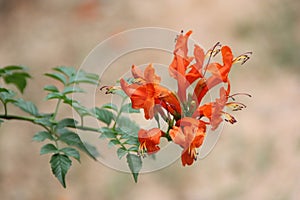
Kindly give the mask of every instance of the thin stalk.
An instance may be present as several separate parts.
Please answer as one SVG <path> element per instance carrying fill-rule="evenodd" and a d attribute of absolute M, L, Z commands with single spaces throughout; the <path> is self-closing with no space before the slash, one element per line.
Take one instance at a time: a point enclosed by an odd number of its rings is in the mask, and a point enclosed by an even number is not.
<path fill-rule="evenodd" d="M 58 111 L 61 101 L 61 99 L 59 99 L 56 106 L 55 111 L 52 117 L 52 120 L 56 120 L 55 119 L 57 115 Z"/>

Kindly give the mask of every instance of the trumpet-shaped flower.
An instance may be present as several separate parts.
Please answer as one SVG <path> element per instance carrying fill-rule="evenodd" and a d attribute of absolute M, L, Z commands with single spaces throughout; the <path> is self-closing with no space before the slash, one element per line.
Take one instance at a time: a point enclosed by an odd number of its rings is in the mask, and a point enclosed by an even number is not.
<path fill-rule="evenodd" d="M 191 165 L 197 157 L 197 148 L 198 148 L 202 145 L 205 135 L 206 128 L 206 124 L 202 121 L 194 118 L 186 117 L 177 121 L 176 126 L 173 127 L 169 132 L 169 134 L 173 142 L 181 146 L 183 149 L 181 157 L 182 164 L 183 166 L 187 165 Z"/>

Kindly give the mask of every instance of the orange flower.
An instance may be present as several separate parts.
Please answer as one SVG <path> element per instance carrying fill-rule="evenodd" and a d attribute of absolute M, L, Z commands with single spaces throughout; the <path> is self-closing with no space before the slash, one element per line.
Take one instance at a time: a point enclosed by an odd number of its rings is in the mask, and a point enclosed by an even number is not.
<path fill-rule="evenodd" d="M 223 61 L 223 65 L 222 65 L 218 63 L 212 63 L 208 65 L 207 70 L 209 72 L 212 74 L 206 81 L 200 80 L 195 87 L 194 92 L 194 96 L 195 100 L 198 104 L 199 105 L 202 99 L 208 91 L 210 89 L 222 82 L 227 83 L 228 85 L 228 91 L 230 87 L 230 81 L 229 83 L 228 75 L 232 66 L 234 59 L 233 60 L 233 55 L 231 49 L 227 46 L 223 46 L 221 49 L 222 57 Z"/>
<path fill-rule="evenodd" d="M 136 81 L 132 84 L 129 84 L 123 79 L 120 80 L 120 84 L 123 91 L 130 97 L 132 104 L 132 108 L 137 109 L 144 109 L 145 119 L 152 119 L 155 113 L 154 108 L 155 104 L 160 104 L 168 111 L 175 116 L 180 116 L 181 112 L 180 104 L 176 97 L 174 93 L 163 87 L 159 85 L 160 81 L 160 77 L 156 75 L 152 63 L 145 69 L 144 74 L 134 66 L 132 68 L 132 73 Z"/>
<path fill-rule="evenodd" d="M 169 72 L 171 76 L 177 80 L 178 88 L 178 96 L 182 103 L 186 102 L 186 93 L 187 87 L 193 83 L 193 82 L 199 78 L 203 77 L 202 73 L 202 69 L 204 58 L 205 57 L 203 49 L 199 46 L 195 44 L 194 52 L 196 63 L 190 66 L 189 67 L 190 62 L 194 59 L 193 57 L 188 57 L 187 54 L 188 53 L 187 42 L 189 37 L 192 33 L 192 31 L 188 31 L 185 35 L 181 34 L 178 36 L 174 52 L 174 57 L 172 62 L 169 67 Z"/>
<path fill-rule="evenodd" d="M 228 98 L 230 97 L 234 100 L 233 96 L 238 95 L 246 95 L 250 97 L 251 97 L 251 95 L 242 93 L 239 93 L 229 96 L 229 91 L 224 89 L 224 87 L 220 87 L 220 98 L 216 99 L 216 101 L 205 104 L 201 106 L 194 112 L 193 117 L 198 118 L 202 118 L 203 116 L 209 119 L 209 124 L 211 125 L 211 129 L 213 130 L 217 129 L 219 125 L 223 120 L 222 116 L 223 116 L 225 121 L 229 122 L 232 124 L 238 121 L 231 115 L 223 110 L 225 106 L 230 108 L 233 110 L 231 111 L 236 111 L 241 110 L 246 107 L 244 104 L 238 102 L 232 101 L 234 102 L 228 102 Z"/>
<path fill-rule="evenodd" d="M 179 145 L 183 148 L 183 150 L 181 158 L 182 164 L 183 166 L 187 165 L 191 165 L 197 157 L 197 148 L 199 148 L 202 144 L 205 136 L 206 126 L 204 122 L 200 120 L 195 119 L 195 118 L 186 117 L 177 121 L 175 126 L 169 131 L 169 134 L 173 142 Z"/>
<path fill-rule="evenodd" d="M 223 120 L 222 117 L 223 109 L 225 106 L 228 99 L 228 95 L 226 89 L 225 91 L 224 87 L 221 87 L 220 90 L 220 98 L 213 102 L 208 103 L 201 106 L 194 112 L 193 117 L 197 117 L 202 118 L 200 117 L 204 116 L 208 118 L 210 122 L 211 128 L 213 130 L 217 129 L 219 125 Z"/>
<path fill-rule="evenodd" d="M 160 149 L 159 146 L 156 146 L 160 143 L 160 139 L 162 135 L 162 134 L 161 130 L 158 128 L 153 128 L 147 131 L 143 129 L 140 129 L 138 133 L 138 139 L 140 143 L 139 150 L 139 151 L 143 156 L 144 152 L 147 152 L 149 154 L 155 153 L 156 152 Z"/>

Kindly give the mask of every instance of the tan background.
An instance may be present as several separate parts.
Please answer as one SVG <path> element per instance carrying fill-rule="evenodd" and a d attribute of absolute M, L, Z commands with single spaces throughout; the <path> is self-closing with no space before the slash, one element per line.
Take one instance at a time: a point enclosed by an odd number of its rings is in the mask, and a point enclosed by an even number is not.
<path fill-rule="evenodd" d="M 250 99 L 242 98 L 249 108 L 234 115 L 239 122 L 232 126 L 227 124 L 216 147 L 209 156 L 190 167 L 183 168 L 179 161 L 168 167 L 157 172 L 141 175 L 138 184 L 134 183 L 131 176 L 110 169 L 83 156 L 81 165 L 73 161 L 73 166 L 67 177 L 68 189 L 63 189 L 50 173 L 49 156 L 39 156 L 39 150 L 42 144 L 32 142 L 31 138 L 38 128 L 25 123 L 7 122 L 0 127 L 0 200 L 37 200 L 41 199 L 58 200 L 101 199 L 145 199 L 153 199 L 230 200 L 234 199 L 295 200 L 300 198 L 300 138 L 299 129 L 300 93 L 299 64 L 300 30 L 299 1 L 295 0 L 278 1 L 264 0 L 241 1 L 233 0 L 215 0 L 209 1 L 193 0 L 181 1 L 177 0 L 153 1 L 126 0 L 122 1 L 111 0 L 91 1 L 90 7 L 88 1 L 34 0 L 19 1 L 15 0 L 0 0 L 0 65 L 19 64 L 29 66 L 30 72 L 34 77 L 25 92 L 25 98 L 37 103 L 43 112 L 52 111 L 55 102 L 47 103 L 40 98 L 45 95 L 41 86 L 46 84 L 49 80 L 41 75 L 57 65 L 65 65 L 79 67 L 82 61 L 92 48 L 113 34 L 127 29 L 148 26 L 155 26 L 169 28 L 180 31 L 190 29 L 194 31 L 193 38 L 199 41 L 204 47 L 208 48 L 218 41 L 231 46 L 236 55 L 250 50 L 254 52 L 250 61 L 244 67 L 235 67 L 231 75 L 233 92 L 248 92 L 254 96 Z"/>

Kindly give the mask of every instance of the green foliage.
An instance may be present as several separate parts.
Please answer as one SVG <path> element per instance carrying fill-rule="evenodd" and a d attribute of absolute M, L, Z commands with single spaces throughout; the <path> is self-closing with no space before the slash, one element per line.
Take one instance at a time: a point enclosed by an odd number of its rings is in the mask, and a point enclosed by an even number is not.
<path fill-rule="evenodd" d="M 32 138 L 32 140 L 39 142 L 43 142 L 44 140 L 48 139 L 52 141 L 54 141 L 54 138 L 51 133 L 50 133 L 46 131 L 40 131 L 36 133 Z"/>
<path fill-rule="evenodd" d="M 57 153 L 53 155 L 52 156 L 50 161 L 52 172 L 57 178 L 64 188 L 66 188 L 66 186 L 65 177 L 72 163 L 72 162 L 67 155 L 64 155 L 62 154 Z"/>
<path fill-rule="evenodd" d="M 59 140 L 67 144 L 68 145 L 73 146 L 78 148 L 84 152 L 93 159 L 96 160 L 96 159 L 88 150 L 85 146 L 83 142 L 81 140 L 79 136 L 74 132 L 70 131 L 66 129 L 65 130 L 59 137 Z"/>
<path fill-rule="evenodd" d="M 88 73 L 82 70 L 77 70 L 72 67 L 59 66 L 53 69 L 53 72 L 44 74 L 55 82 L 63 85 L 63 88 L 55 86 L 55 83 L 44 86 L 44 89 L 47 93 L 45 99 L 46 101 L 53 100 L 57 101 L 57 105 L 53 108 L 53 112 L 47 113 L 41 112 L 34 103 L 18 97 L 14 91 L 5 87 L 0 86 L 0 101 L 4 107 L 4 114 L 0 115 L 0 124 L 7 120 L 21 120 L 30 122 L 41 127 L 42 130 L 33 135 L 32 140 L 38 142 L 45 142 L 39 151 L 41 155 L 51 155 L 50 162 L 52 172 L 62 185 L 66 187 L 65 177 L 72 164 L 72 158 L 80 162 L 81 158 L 80 152 L 84 153 L 94 160 L 100 155 L 95 147 L 87 143 L 83 142 L 76 131 L 91 131 L 100 134 L 100 138 L 104 138 L 108 140 L 108 146 L 117 146 L 117 158 L 121 159 L 126 155 L 128 166 L 133 175 L 135 182 L 142 166 L 142 161 L 138 154 L 139 143 L 137 138 L 138 126 L 135 122 L 122 115 L 124 113 L 138 113 L 139 111 L 132 108 L 131 103 L 123 104 L 127 98 L 125 92 L 116 89 L 115 94 L 119 95 L 123 100 L 119 108 L 116 104 L 108 103 L 100 107 L 88 108 L 72 97 L 72 94 L 86 92 L 81 88 L 81 84 L 88 84 L 97 85 L 99 81 L 99 75 Z M 31 77 L 22 66 L 8 66 L 0 69 L 0 76 L 6 84 L 14 84 L 22 94 L 26 87 L 27 79 Z M 72 117 L 67 117 L 58 119 L 58 114 L 61 104 L 69 105 L 80 116 L 81 124 Z M 86 115 L 94 118 L 106 126 L 99 128 L 84 126 L 83 122 Z M 14 115 L 10 115 L 7 105 L 9 103 L 25 112 L 25 116 Z"/>
<path fill-rule="evenodd" d="M 126 157 L 128 165 L 131 171 L 135 182 L 139 181 L 138 180 L 139 171 L 141 170 L 142 166 L 142 162 L 141 157 L 134 154 L 128 153 Z"/>
<path fill-rule="evenodd" d="M 62 152 L 67 156 L 75 158 L 79 163 L 80 161 L 80 156 L 79 152 L 75 149 L 70 147 L 67 147 L 60 149 L 60 152 Z"/>
<path fill-rule="evenodd" d="M 103 122 L 107 125 L 109 126 L 112 121 L 112 119 L 113 121 L 115 117 L 113 113 L 110 111 L 106 109 L 97 108 L 97 106 L 94 110 L 95 116 L 96 114 L 97 119 Z"/>
<path fill-rule="evenodd" d="M 49 143 L 45 145 L 41 148 L 40 153 L 40 155 L 51 153 L 57 153 L 58 150 L 56 146 L 50 143 Z"/>
<path fill-rule="evenodd" d="M 22 66 L 10 65 L 12 66 L 7 66 L 0 69 L 0 78 L 1 76 L 6 84 L 11 84 L 15 85 L 22 94 L 27 84 L 27 79 L 32 77 L 25 71 L 26 69 L 26 68 Z"/>
<path fill-rule="evenodd" d="M 21 109 L 25 112 L 31 115 L 35 116 L 39 116 L 39 113 L 37 107 L 32 102 L 23 100 L 24 99 L 18 99 L 18 100 L 14 102 L 14 106 L 15 105 Z"/>

